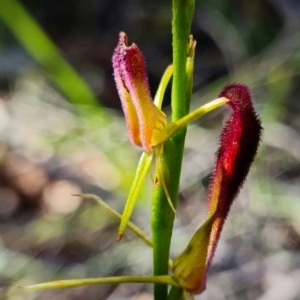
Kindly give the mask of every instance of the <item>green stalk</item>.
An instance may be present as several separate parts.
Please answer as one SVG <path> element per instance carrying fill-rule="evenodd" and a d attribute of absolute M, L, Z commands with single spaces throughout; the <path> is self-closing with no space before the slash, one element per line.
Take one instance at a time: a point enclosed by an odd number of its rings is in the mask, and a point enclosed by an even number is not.
<path fill-rule="evenodd" d="M 156 175 L 155 180 L 156 184 L 154 186 L 152 201 L 152 211 L 151 222 L 153 238 L 153 272 L 155 276 L 168 274 L 168 266 L 170 243 L 172 232 L 174 216 L 175 215 L 169 204 L 164 190 L 162 185 L 156 182 L 160 176 Z M 164 151 L 161 159 L 163 164 L 168 166 L 172 156 L 172 150 L 173 146 L 171 140 L 164 143 Z M 167 285 L 155 284 L 154 287 L 154 300 L 163 300 L 167 299 Z M 175 204 L 174 197 L 169 192 L 174 208 Z M 166 182 L 167 189 L 170 191 L 170 182 Z M 170 174 L 173 170 L 169 169 Z"/>
<path fill-rule="evenodd" d="M 109 277 L 95 278 L 79 279 L 61 280 L 42 283 L 33 285 L 23 286 L 17 286 L 20 288 L 31 290 L 42 290 L 49 289 L 66 288 L 83 286 L 90 285 L 109 284 L 132 283 L 156 283 L 158 282 L 165 285 L 169 285 L 179 287 L 177 280 L 172 276 L 167 275 L 165 276 L 119 276 Z"/>
<path fill-rule="evenodd" d="M 189 104 L 191 93 L 191 82 L 187 83 L 186 72 L 187 45 L 190 32 L 191 22 L 194 10 L 194 0 L 173 0 L 172 40 L 173 44 L 173 67 L 174 67 L 172 91 L 172 121 L 175 121 L 185 116 L 189 110 Z M 151 221 L 153 236 L 153 269 L 154 275 L 164 275 L 168 274 L 168 263 L 174 218 L 175 216 L 169 205 L 164 191 L 162 185 L 158 182 L 155 186 L 152 201 L 152 212 Z M 166 182 L 174 207 L 176 207 L 181 169 L 183 151 L 186 129 L 184 128 L 175 135 L 170 142 L 165 142 L 162 160 L 169 172 L 169 181 Z M 154 284 L 154 300 L 164 300 L 168 298 L 168 290 L 166 285 L 158 284 Z"/>

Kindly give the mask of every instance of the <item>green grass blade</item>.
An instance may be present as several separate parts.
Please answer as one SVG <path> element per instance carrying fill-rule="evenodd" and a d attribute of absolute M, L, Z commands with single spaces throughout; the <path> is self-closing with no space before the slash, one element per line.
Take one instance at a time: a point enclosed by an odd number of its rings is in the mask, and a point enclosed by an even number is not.
<path fill-rule="evenodd" d="M 69 101 L 76 105 L 99 106 L 93 93 L 83 79 L 68 62 L 64 59 L 62 54 L 50 39 L 37 22 L 20 2 L 16 0 L 2 0 L 0 3 L 0 19 L 9 29 L 20 43 L 26 50 L 40 65 L 44 67 L 48 76 L 59 88 L 67 97 Z"/>

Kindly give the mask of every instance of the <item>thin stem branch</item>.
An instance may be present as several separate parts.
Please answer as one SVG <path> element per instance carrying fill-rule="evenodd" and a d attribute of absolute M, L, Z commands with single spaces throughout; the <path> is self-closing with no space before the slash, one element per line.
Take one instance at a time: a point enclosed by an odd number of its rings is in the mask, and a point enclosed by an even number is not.
<path fill-rule="evenodd" d="M 171 138 L 171 137 L 181 129 L 188 125 L 190 123 L 197 119 L 203 115 L 221 106 L 222 106 L 228 102 L 228 99 L 224 97 L 223 97 L 216 99 L 204 105 L 185 116 L 179 120 L 175 121 L 168 125 L 168 134 L 166 138 L 167 139 Z"/>
<path fill-rule="evenodd" d="M 64 288 L 77 287 L 87 285 L 109 284 L 132 283 L 158 283 L 166 285 L 171 285 L 176 287 L 180 287 L 177 281 L 173 276 L 165 275 L 167 276 L 120 276 L 97 278 L 79 279 L 67 280 L 53 281 L 39 284 L 24 286 L 17 286 L 20 288 L 31 290 L 40 290 L 60 288 Z"/>
<path fill-rule="evenodd" d="M 92 200 L 97 202 L 108 211 L 117 218 L 120 219 L 122 218 L 122 215 L 115 210 L 99 197 L 93 194 L 74 194 L 74 196 L 76 196 L 80 197 L 85 200 Z M 136 235 L 148 245 L 151 247 L 153 246 L 153 243 L 150 237 L 147 236 L 147 234 L 143 232 L 140 228 L 130 221 L 128 223 L 128 228 L 132 230 Z"/>

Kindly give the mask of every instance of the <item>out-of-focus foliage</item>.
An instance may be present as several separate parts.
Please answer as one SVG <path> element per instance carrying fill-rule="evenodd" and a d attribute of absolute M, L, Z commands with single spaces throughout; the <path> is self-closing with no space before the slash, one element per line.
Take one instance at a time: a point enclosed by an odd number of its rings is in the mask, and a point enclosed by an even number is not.
<path fill-rule="evenodd" d="M 67 96 L 74 104 L 78 105 L 82 104 L 96 106 L 96 100 L 93 94 L 73 68 L 67 63 L 58 49 L 50 40 L 37 23 L 18 1 L 12 0 L 10 1 L 2 1 L 0 5 L 0 15 L 3 22 L 14 35 L 25 49 L 40 65 L 44 67 L 49 77 Z"/>
<path fill-rule="evenodd" d="M 136 42 L 145 54 L 150 75 L 151 88 L 154 93 L 162 73 L 171 60 L 171 1 L 21 1 L 29 14 L 25 20 L 13 13 L 18 7 L 15 1 L 2 0 L 1 5 L 0 51 L 0 296 L 5 299 L 151 299 L 151 286 L 141 284 L 93 287 L 53 291 L 30 294 L 15 288 L 15 284 L 31 284 L 49 280 L 129 274 L 149 274 L 151 270 L 151 250 L 129 232 L 121 243 L 116 243 L 117 220 L 113 219 L 95 203 L 82 202 L 70 194 L 83 192 L 96 193 L 118 210 L 122 210 L 133 177 L 139 154 L 129 143 L 122 114 L 112 109 L 121 108 L 112 79 L 111 56 L 121 30 L 126 31 L 132 41 Z M 196 53 L 195 93 L 191 104 L 194 108 L 216 97 L 224 83 L 240 81 L 250 86 L 256 107 L 260 114 L 265 128 L 259 155 L 247 181 L 229 216 L 208 281 L 208 290 L 198 299 L 294 300 L 300 298 L 300 199 L 300 104 L 299 74 L 300 68 L 300 3 L 291 0 L 247 1 L 197 1 L 192 33 L 198 42 Z M 223 117 L 227 112 L 219 110 L 204 117 L 189 127 L 182 175 L 178 217 L 173 237 L 172 254 L 179 254 L 206 215 L 206 190 Z M 147 184 L 142 194 L 139 208 L 134 215 L 134 221 L 149 232 L 149 202 L 152 184 Z M 96 106 L 83 115 L 71 103 L 85 102 L 87 97 L 71 98 L 82 94 L 82 85 L 104 106 L 108 107 L 103 114 Z M 51 62 L 43 60 L 50 51 L 55 51 L 54 63 L 60 68 L 51 68 Z M 75 76 L 78 84 L 69 79 L 58 70 L 66 70 Z M 40 30 L 31 29 L 34 21 Z M 36 38 L 37 33 L 43 36 L 42 40 Z M 62 87 L 67 86 L 70 94 Z"/>

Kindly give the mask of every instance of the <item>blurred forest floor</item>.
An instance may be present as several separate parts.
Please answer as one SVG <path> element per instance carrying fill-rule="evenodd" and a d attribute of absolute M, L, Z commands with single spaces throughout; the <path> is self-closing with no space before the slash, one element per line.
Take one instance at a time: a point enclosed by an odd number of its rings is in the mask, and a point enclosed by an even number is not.
<path fill-rule="evenodd" d="M 81 193 L 95 193 L 121 213 L 141 151 L 130 144 L 112 75 L 111 58 L 120 30 L 127 32 L 130 41 L 138 44 L 146 57 L 151 88 L 153 95 L 164 70 L 171 61 L 171 1 L 102 1 L 32 1 L 3 0 L 0 4 L 1 12 L 9 10 L 9 15 L 0 12 L 0 299 L 115 300 L 122 299 L 143 300 L 152 299 L 152 286 L 142 284 L 97 286 L 29 293 L 14 286 L 62 279 L 151 273 L 152 261 L 151 250 L 128 230 L 120 244 L 115 241 L 118 221 L 95 203 L 71 195 Z M 194 90 L 191 107 L 195 108 L 217 97 L 223 85 L 234 81 L 243 82 L 250 87 L 255 106 L 262 119 L 264 133 L 258 156 L 247 181 L 229 215 L 208 279 L 207 291 L 195 299 L 210 300 L 300 300 L 300 135 L 300 2 L 296 0 L 242 1 L 213 0 L 209 1 L 197 1 L 192 33 L 197 41 Z M 172 242 L 172 256 L 179 254 L 206 216 L 206 194 L 220 131 L 229 111 L 220 109 L 205 116 L 189 126 L 184 157 L 178 211 Z M 132 220 L 150 234 L 149 222 L 151 194 L 151 181 L 148 177 Z M 47 34 L 49 40 L 44 40 L 34 31 L 30 20 L 17 11 L 21 2 L 38 26 Z M 170 91 L 167 92 L 164 110 L 169 113 Z M 58 47 L 58 51 L 51 47 L 50 39 Z M 26 36 L 15 34 L 28 31 Z"/>

